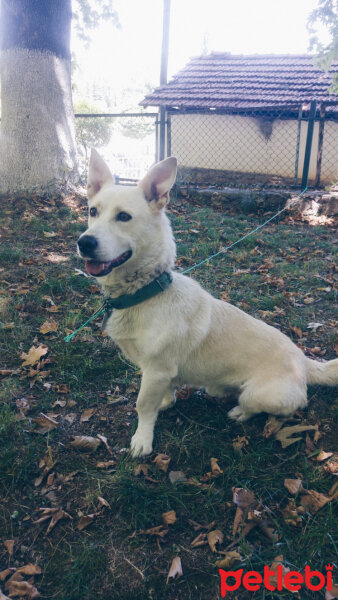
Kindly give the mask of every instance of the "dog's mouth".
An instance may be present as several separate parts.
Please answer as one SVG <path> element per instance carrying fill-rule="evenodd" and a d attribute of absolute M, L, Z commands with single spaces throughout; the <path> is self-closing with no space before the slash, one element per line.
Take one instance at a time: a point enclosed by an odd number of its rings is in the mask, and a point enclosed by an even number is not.
<path fill-rule="evenodd" d="M 88 273 L 95 276 L 95 277 L 99 277 L 104 276 L 108 274 L 115 268 L 121 265 L 127 261 L 132 256 L 132 251 L 128 250 L 113 260 L 106 262 L 101 262 L 94 260 L 86 260 L 85 265 L 86 269 Z"/>

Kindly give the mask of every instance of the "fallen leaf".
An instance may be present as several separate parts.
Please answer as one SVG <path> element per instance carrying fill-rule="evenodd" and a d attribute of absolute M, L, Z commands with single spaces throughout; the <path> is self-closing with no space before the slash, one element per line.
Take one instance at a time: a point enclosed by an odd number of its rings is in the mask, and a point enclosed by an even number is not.
<path fill-rule="evenodd" d="M 207 533 L 204 533 L 202 532 L 192 541 L 190 545 L 192 548 L 199 547 L 208 543 L 207 538 Z"/>
<path fill-rule="evenodd" d="M 4 581 L 9 575 L 13 574 L 16 570 L 15 568 L 8 568 L 0 572 L 0 581 Z"/>
<path fill-rule="evenodd" d="M 33 600 L 40 597 L 40 593 L 38 592 L 37 588 L 30 583 L 25 581 L 19 582 L 21 581 L 8 581 L 7 588 L 10 598 L 28 596 L 29 600 Z"/>
<path fill-rule="evenodd" d="M 314 514 L 320 510 L 324 506 L 334 498 L 325 495 L 314 490 L 307 490 L 305 494 L 301 496 L 300 500 L 300 504 L 310 513 Z"/>
<path fill-rule="evenodd" d="M 80 418 L 80 421 L 81 423 L 89 421 L 91 417 L 92 417 L 96 410 L 95 408 L 88 408 L 90 409 L 85 409 Z"/>
<path fill-rule="evenodd" d="M 337 585 L 333 584 L 332 587 L 332 589 L 330 591 L 326 589 L 325 598 L 325 600 L 334 600 L 338 598 L 338 583 Z"/>
<path fill-rule="evenodd" d="M 39 425 L 35 432 L 43 435 L 49 432 L 54 429 L 60 425 L 56 420 L 41 412 L 39 417 L 38 417 L 32 420 Z"/>
<path fill-rule="evenodd" d="M 277 420 L 275 416 L 270 415 L 267 420 L 264 427 L 263 434 L 262 434 L 264 438 L 268 438 L 272 435 L 276 433 L 281 429 L 285 422 L 284 420 Z"/>
<path fill-rule="evenodd" d="M 223 474 L 223 471 L 218 464 L 218 460 L 220 460 L 216 458 L 212 458 L 210 459 L 211 465 L 211 472 L 213 476 L 213 477 L 217 477 L 222 474 Z"/>
<path fill-rule="evenodd" d="M 59 399 L 55 401 L 52 406 L 54 407 L 57 406 L 61 406 L 59 407 L 64 408 L 66 406 L 67 402 L 66 400 L 59 400 Z"/>
<path fill-rule="evenodd" d="M 33 346 L 29 349 L 28 354 L 24 353 L 24 351 L 21 355 L 21 358 L 24 359 L 22 366 L 27 366 L 34 365 L 39 361 L 42 356 L 46 355 L 48 351 L 48 347 L 46 345 L 42 344 L 37 347 Z"/>
<path fill-rule="evenodd" d="M 316 460 L 322 462 L 320 461 L 324 461 L 333 456 L 333 452 L 326 452 L 322 449 L 321 449 L 319 454 L 317 455 Z"/>
<path fill-rule="evenodd" d="M 42 573 L 41 568 L 37 565 L 30 563 L 28 564 L 18 568 L 16 572 L 20 573 L 27 575 L 38 575 Z"/>
<path fill-rule="evenodd" d="M 69 445 L 73 448 L 77 449 L 81 451 L 90 451 L 94 452 L 101 443 L 101 440 L 98 439 L 90 436 L 72 436 L 74 437 L 73 441 L 71 441 Z"/>
<path fill-rule="evenodd" d="M 293 526 L 300 527 L 302 526 L 302 519 L 299 513 L 294 499 L 292 498 L 293 499 L 289 499 L 288 505 L 282 510 L 282 512 L 284 519 L 286 523 Z"/>
<path fill-rule="evenodd" d="M 307 327 L 308 329 L 312 329 L 316 331 L 318 328 L 323 326 L 323 324 L 318 322 L 312 322 L 308 323 Z"/>
<path fill-rule="evenodd" d="M 46 532 L 47 536 L 57 523 L 60 520 L 64 518 L 72 519 L 72 517 L 67 513 L 61 509 L 58 509 L 52 516 L 52 517 Z"/>
<path fill-rule="evenodd" d="M 116 461 L 114 460 L 110 460 L 108 461 L 100 461 L 96 463 L 96 467 L 102 469 L 110 468 L 116 464 Z"/>
<path fill-rule="evenodd" d="M 77 525 L 77 529 L 81 531 L 87 527 L 93 522 L 96 515 L 93 513 L 94 514 L 85 515 L 81 517 Z"/>
<path fill-rule="evenodd" d="M 111 455 L 113 454 L 113 450 L 111 448 L 108 443 L 107 437 L 101 434 L 97 434 L 97 438 L 102 441 L 102 442 L 105 446 L 109 454 Z"/>
<path fill-rule="evenodd" d="M 233 501 L 239 508 L 243 509 L 248 508 L 248 507 L 257 503 L 254 493 L 244 488 L 233 488 Z"/>
<path fill-rule="evenodd" d="M 286 574 L 291 570 L 282 564 L 283 559 L 283 555 L 278 555 L 280 556 L 275 557 L 270 569 L 275 572 L 275 575 L 270 576 L 270 581 L 276 588 L 277 586 L 277 567 L 280 566 L 282 567 L 283 579 L 282 587 L 288 590 L 289 588 L 284 586 L 284 578 Z"/>
<path fill-rule="evenodd" d="M 182 576 L 183 574 L 182 568 L 181 561 L 180 557 L 175 557 L 172 562 L 167 578 L 166 583 L 168 584 L 169 579 Z"/>
<path fill-rule="evenodd" d="M 48 321 L 48 320 L 42 324 L 40 328 L 40 332 L 45 335 L 46 335 L 53 332 L 57 332 L 58 328 L 58 324 L 53 320 Z"/>
<path fill-rule="evenodd" d="M 334 475 L 338 475 L 338 456 L 335 456 L 335 457 L 327 462 L 324 466 L 325 471 L 332 473 Z"/>
<path fill-rule="evenodd" d="M 140 534 L 153 535 L 161 537 L 165 536 L 168 532 L 168 529 L 165 529 L 163 525 L 160 525 L 146 530 L 142 530 L 139 532 Z"/>
<path fill-rule="evenodd" d="M 160 470 L 164 472 L 167 472 L 171 459 L 168 455 L 164 454 L 158 454 L 153 461 Z"/>
<path fill-rule="evenodd" d="M 99 506 L 102 507 L 109 508 L 111 511 L 111 507 L 107 500 L 106 500 L 102 497 L 99 496 L 98 498 Z"/>
<path fill-rule="evenodd" d="M 222 559 L 216 561 L 216 566 L 220 568 L 228 569 L 230 567 L 235 563 L 242 560 L 242 556 L 236 551 L 227 551 Z"/>
<path fill-rule="evenodd" d="M 290 330 L 296 334 L 297 336 L 297 337 L 301 338 L 303 335 L 303 333 L 300 327 L 290 325 Z"/>
<path fill-rule="evenodd" d="M 162 518 L 165 526 L 170 525 L 175 523 L 177 519 L 176 513 L 173 509 L 169 511 L 162 514 Z"/>
<path fill-rule="evenodd" d="M 281 443 L 283 449 L 294 443 L 303 439 L 301 436 L 295 438 L 291 437 L 293 434 L 311 430 L 316 430 L 319 426 L 307 426 L 297 425 L 285 427 L 277 432 L 274 437 Z"/>
<path fill-rule="evenodd" d="M 238 436 L 233 440 L 232 441 L 233 447 L 236 452 L 240 452 L 243 447 L 249 444 L 248 439 L 244 436 Z"/>
<path fill-rule="evenodd" d="M 55 386 L 55 391 L 59 394 L 67 394 L 68 392 L 68 388 L 67 384 L 59 384 Z M 69 406 L 71 406 L 70 402 L 69 401 Z"/>
<path fill-rule="evenodd" d="M 169 479 L 172 484 L 178 483 L 182 483 L 187 481 L 186 475 L 181 471 L 170 471 L 169 474 Z"/>
<path fill-rule="evenodd" d="M 303 491 L 302 480 L 300 479 L 285 479 L 284 481 L 284 485 L 289 492 L 294 495 L 295 495 L 299 492 Z"/>
<path fill-rule="evenodd" d="M 9 556 L 13 556 L 14 540 L 6 540 L 3 542 L 8 552 Z"/>
<path fill-rule="evenodd" d="M 138 476 L 142 474 L 146 477 L 148 474 L 148 472 L 150 467 L 148 464 L 144 463 L 139 463 L 141 464 L 136 465 L 134 469 L 134 475 L 137 476 Z"/>
<path fill-rule="evenodd" d="M 208 533 L 207 536 L 208 543 L 210 547 L 213 552 L 216 552 L 216 544 L 219 543 L 223 543 L 224 536 L 222 532 L 219 530 L 213 530 Z"/>

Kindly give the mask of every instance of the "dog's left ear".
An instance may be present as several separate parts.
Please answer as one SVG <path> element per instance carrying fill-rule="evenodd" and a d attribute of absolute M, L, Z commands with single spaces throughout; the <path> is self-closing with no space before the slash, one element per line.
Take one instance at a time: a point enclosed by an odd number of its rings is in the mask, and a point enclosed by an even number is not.
<path fill-rule="evenodd" d="M 153 202 L 157 209 L 162 209 L 168 202 L 170 189 L 175 183 L 177 171 L 177 159 L 174 157 L 170 157 L 156 164 L 151 168 L 143 179 L 138 184 L 142 189 L 148 202 Z"/>

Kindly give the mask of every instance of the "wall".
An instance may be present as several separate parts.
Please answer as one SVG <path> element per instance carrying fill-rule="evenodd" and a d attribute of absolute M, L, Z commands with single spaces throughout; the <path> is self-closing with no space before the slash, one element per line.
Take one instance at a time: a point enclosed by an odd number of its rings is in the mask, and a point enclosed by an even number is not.
<path fill-rule="evenodd" d="M 171 116 L 171 154 L 177 157 L 181 167 L 198 168 L 278 176 L 294 182 L 295 174 L 298 127 L 298 121 L 279 119 L 272 121 L 242 116 L 210 114 L 181 114 Z M 322 166 L 323 180 L 328 181 L 334 179 L 338 162 L 338 124 L 327 121 L 325 125 Z M 304 157 L 307 129 L 307 122 L 302 121 L 301 125 L 298 176 L 301 179 Z M 309 178 L 314 180 L 316 172 L 318 137 L 318 123 L 315 123 L 313 146 L 310 165 Z"/>

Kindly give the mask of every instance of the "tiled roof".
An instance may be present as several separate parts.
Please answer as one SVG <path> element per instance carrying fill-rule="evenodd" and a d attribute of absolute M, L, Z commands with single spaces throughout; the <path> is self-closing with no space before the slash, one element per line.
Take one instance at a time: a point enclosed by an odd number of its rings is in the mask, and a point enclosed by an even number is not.
<path fill-rule="evenodd" d="M 145 106 L 152 105 L 185 108 L 246 109 L 272 109 L 276 107 L 284 107 L 297 106 L 314 100 L 331 104 L 338 103 L 338 96 L 326 92 L 332 80 L 332 74 L 338 70 L 338 63 L 334 63 L 327 74 L 313 65 L 313 58 L 309 55 L 253 55 L 243 56 L 226 53 L 212 53 L 212 54 L 194 58 L 167 84 L 156 89 L 139 104 Z"/>

